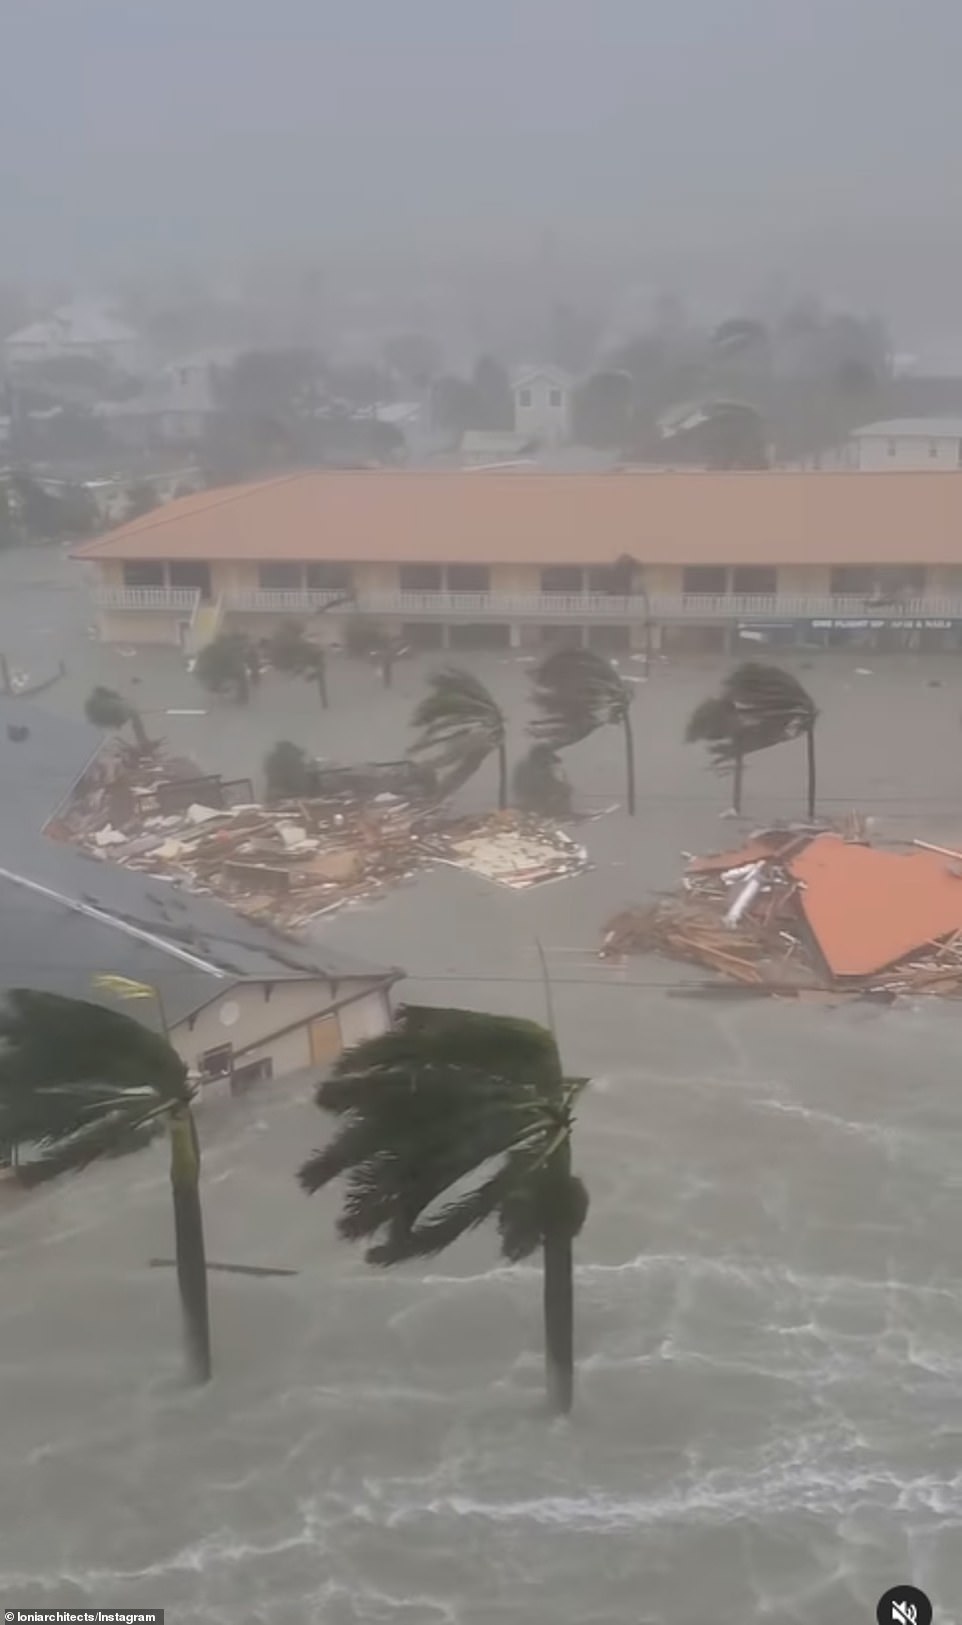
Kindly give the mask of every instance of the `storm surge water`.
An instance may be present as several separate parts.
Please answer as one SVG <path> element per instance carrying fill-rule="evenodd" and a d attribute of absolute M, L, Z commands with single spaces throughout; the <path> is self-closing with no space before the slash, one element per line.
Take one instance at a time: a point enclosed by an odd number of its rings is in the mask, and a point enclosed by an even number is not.
<path fill-rule="evenodd" d="M 592 1213 L 577 1252 L 579 1391 L 572 1420 L 552 1424 L 543 1417 L 539 1271 L 497 1264 L 494 1239 L 483 1234 L 426 1268 L 378 1274 L 333 1237 L 334 1198 L 301 1198 L 292 1171 L 323 1129 L 302 1085 L 205 1113 L 208 1243 L 212 1259 L 297 1268 L 289 1280 L 212 1276 L 216 1381 L 200 1394 L 179 1386 L 175 1286 L 146 1260 L 164 1249 L 167 1202 L 163 1161 L 150 1152 L 29 1198 L 6 1195 L 0 1215 L 3 1477 L 0 1493 L 0 1592 L 7 1604 L 165 1605 L 171 1620 L 341 1625 L 528 1625 L 589 1619 L 593 1625 L 726 1625 L 745 1620 L 822 1625 L 870 1618 L 885 1588 L 910 1580 L 934 1598 L 939 1623 L 962 1620 L 962 1310 L 958 1238 L 962 1216 L 962 1117 L 951 1012 L 812 1011 L 771 1005 L 710 1006 L 646 997 L 637 1022 L 658 1069 L 608 1070 L 584 1100 L 577 1156 L 593 1192 Z"/>

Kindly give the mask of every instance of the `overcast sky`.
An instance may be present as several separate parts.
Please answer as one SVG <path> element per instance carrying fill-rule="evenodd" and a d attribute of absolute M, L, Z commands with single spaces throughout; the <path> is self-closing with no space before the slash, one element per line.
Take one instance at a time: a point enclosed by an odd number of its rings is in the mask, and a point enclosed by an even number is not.
<path fill-rule="evenodd" d="M 570 240 L 629 242 L 658 256 L 680 252 L 764 260 L 774 270 L 795 252 L 838 264 L 838 283 L 912 284 L 912 298 L 962 272 L 961 0 L 556 0 L 0 0 L 4 84 L 0 104 L 0 206 L 6 271 L 76 275 L 165 261 L 368 242 L 401 248 L 519 243 L 550 226 Z"/>

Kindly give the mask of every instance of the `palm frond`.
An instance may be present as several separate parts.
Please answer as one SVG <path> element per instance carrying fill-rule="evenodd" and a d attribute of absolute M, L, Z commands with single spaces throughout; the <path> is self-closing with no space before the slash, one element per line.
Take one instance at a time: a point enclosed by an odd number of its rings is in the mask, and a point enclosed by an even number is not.
<path fill-rule="evenodd" d="M 421 732 L 409 751 L 413 755 L 429 755 L 436 767 L 476 757 L 479 763 L 505 740 L 505 721 L 503 713 L 486 687 L 471 673 L 460 668 L 447 668 L 428 677 L 429 690 L 415 709 L 411 724 Z"/>
<path fill-rule="evenodd" d="M 145 1087 L 172 1101 L 188 1101 L 187 1068 L 165 1038 L 125 1014 L 94 1003 L 47 992 L 23 988 L 10 990 L 0 1008 L 0 1079 L 14 1080 L 19 1086 L 50 1087 L 55 1084 L 90 1085 L 120 1084 L 126 1089 Z"/>
<path fill-rule="evenodd" d="M 69 1135 L 32 1133 L 28 1122 L 21 1120 L 18 1132 L 9 1143 L 37 1146 L 37 1154 L 20 1161 L 17 1172 L 20 1182 L 29 1186 L 45 1183 L 65 1173 L 81 1172 L 95 1161 L 122 1151 L 144 1146 L 153 1138 L 170 1106 L 165 1105 L 156 1105 L 150 1110 L 108 1110 Z M 0 1111 L 0 1131 L 6 1137 L 8 1120 Z"/>
<path fill-rule="evenodd" d="M 589 649 L 563 648 L 550 653 L 533 674 L 533 701 L 541 715 L 530 724 L 529 731 L 534 737 L 558 749 L 577 743 L 601 726 L 624 721 L 632 700 L 632 692 L 612 663 Z"/>

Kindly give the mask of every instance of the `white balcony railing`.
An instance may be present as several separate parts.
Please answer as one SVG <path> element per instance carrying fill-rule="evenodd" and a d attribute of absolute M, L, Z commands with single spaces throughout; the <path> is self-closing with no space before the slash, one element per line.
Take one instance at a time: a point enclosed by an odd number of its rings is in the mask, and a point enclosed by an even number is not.
<path fill-rule="evenodd" d="M 243 591 L 229 591 L 222 596 L 225 610 L 235 613 L 263 613 L 283 615 L 304 616 L 321 612 L 330 604 L 343 602 L 345 595 L 343 591 L 303 589 L 254 589 Z M 344 605 L 346 613 L 351 611 L 351 603 Z"/>
<path fill-rule="evenodd" d="M 198 590 L 158 587 L 117 587 L 103 586 L 94 589 L 93 598 L 98 608 L 111 610 L 172 611 L 192 616 L 200 600 L 200 594 Z"/>
<path fill-rule="evenodd" d="M 800 594 L 696 594 L 632 596 L 562 593 L 517 594 L 457 592 L 360 592 L 354 601 L 342 604 L 343 594 L 329 591 L 265 589 L 226 593 L 222 602 L 225 613 L 308 617 L 330 607 L 339 618 L 356 614 L 413 621 L 600 623 L 670 624 L 832 620 L 895 622 L 910 620 L 962 620 L 962 597 L 919 596 L 896 603 L 874 604 L 862 597 Z M 176 612 L 193 616 L 200 599 L 199 593 L 184 589 L 103 587 L 94 590 L 95 603 L 102 609 Z"/>

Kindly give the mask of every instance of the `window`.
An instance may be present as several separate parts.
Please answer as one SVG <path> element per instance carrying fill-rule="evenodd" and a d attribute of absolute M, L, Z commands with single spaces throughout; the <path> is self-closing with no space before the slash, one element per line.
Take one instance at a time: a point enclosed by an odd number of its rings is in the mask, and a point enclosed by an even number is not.
<path fill-rule="evenodd" d="M 518 391 L 518 405 L 522 408 L 530 408 L 532 403 L 532 392 L 530 388 L 525 388 Z"/>
<path fill-rule="evenodd" d="M 273 1075 L 272 1060 L 269 1056 L 260 1059 L 244 1063 L 235 1068 L 231 1075 L 231 1091 L 233 1095 L 241 1094 L 259 1083 L 270 1081 Z"/>
<path fill-rule="evenodd" d="M 164 587 L 166 583 L 164 566 L 162 562 L 148 561 L 125 561 L 123 565 L 123 575 L 124 585 L 128 587 Z"/>
<path fill-rule="evenodd" d="M 569 593 L 580 594 L 583 590 L 584 573 L 581 567 L 573 566 L 544 567 L 541 572 L 541 593 Z"/>
<path fill-rule="evenodd" d="M 697 595 L 724 595 L 728 589 L 728 566 L 696 566 L 683 568 L 683 593 Z"/>
<path fill-rule="evenodd" d="M 233 1057 L 232 1045 L 228 1043 L 208 1050 L 201 1054 L 198 1061 L 198 1068 L 202 1081 L 208 1081 L 229 1075 L 232 1071 Z"/>
<path fill-rule="evenodd" d="M 877 571 L 870 566 L 862 567 L 845 566 L 833 568 L 830 575 L 830 593 L 834 595 L 871 596 L 876 583 Z"/>
<path fill-rule="evenodd" d="M 590 568 L 587 572 L 587 590 L 592 593 L 626 595 L 626 590 L 630 583 L 626 579 L 621 579 L 613 566 L 602 566 Z"/>
<path fill-rule="evenodd" d="M 560 388 L 552 388 L 549 392 L 549 405 L 553 408 L 560 408 L 562 405 L 562 392 Z"/>
<path fill-rule="evenodd" d="M 301 564 L 290 562 L 266 562 L 259 565 L 259 586 L 265 590 L 299 590 L 302 586 L 303 573 Z"/>
<path fill-rule="evenodd" d="M 588 646 L 601 653 L 612 654 L 628 652 L 631 646 L 629 625 L 616 623 L 593 626 L 588 630 Z"/>
<path fill-rule="evenodd" d="M 426 564 L 401 564 L 399 568 L 399 586 L 402 591 L 426 591 L 430 592 L 442 590 L 442 569 L 440 565 Z"/>
<path fill-rule="evenodd" d="M 350 591 L 354 587 L 351 566 L 345 563 L 325 561 L 307 564 L 305 574 L 306 584 L 309 589 L 329 591 Z"/>
<path fill-rule="evenodd" d="M 887 444 L 887 454 L 889 458 L 895 458 L 897 451 L 897 444 L 895 440 L 889 440 Z"/>
<path fill-rule="evenodd" d="M 488 566 L 472 565 L 462 565 L 448 566 L 446 572 L 446 584 L 449 591 L 484 592 L 490 591 L 490 572 Z"/>
<path fill-rule="evenodd" d="M 732 591 L 737 594 L 752 595 L 774 595 L 777 591 L 777 571 L 776 567 L 760 566 L 750 566 L 748 567 L 735 567 L 732 572 Z"/>
<path fill-rule="evenodd" d="M 172 561 L 169 566 L 169 581 L 171 588 L 199 591 L 203 599 L 209 600 L 211 596 L 211 582 L 209 565 L 205 562 L 185 561 Z"/>
<path fill-rule="evenodd" d="M 939 450 L 938 441 L 932 440 L 929 444 L 929 449 L 928 454 L 931 459 L 937 458 L 939 454 Z"/>

